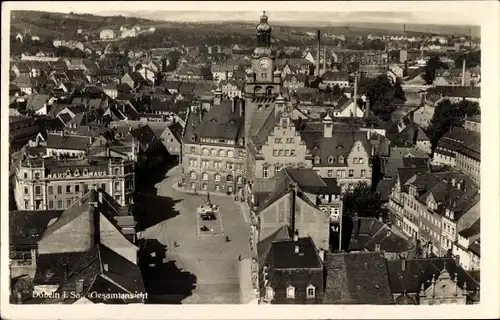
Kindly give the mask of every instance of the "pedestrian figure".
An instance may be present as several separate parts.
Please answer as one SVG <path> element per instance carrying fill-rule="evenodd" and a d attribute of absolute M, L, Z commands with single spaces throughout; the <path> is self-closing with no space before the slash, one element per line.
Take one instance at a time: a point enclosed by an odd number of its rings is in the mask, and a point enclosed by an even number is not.
<path fill-rule="evenodd" d="M 178 247 L 179 246 L 177 242 L 178 241 L 174 241 L 174 247 Z"/>
<path fill-rule="evenodd" d="M 230 242 L 230 240 L 228 236 L 226 236 L 226 242 Z"/>
<path fill-rule="evenodd" d="M 240 262 L 241 260 L 241 254 L 239 254 L 238 259 Z"/>

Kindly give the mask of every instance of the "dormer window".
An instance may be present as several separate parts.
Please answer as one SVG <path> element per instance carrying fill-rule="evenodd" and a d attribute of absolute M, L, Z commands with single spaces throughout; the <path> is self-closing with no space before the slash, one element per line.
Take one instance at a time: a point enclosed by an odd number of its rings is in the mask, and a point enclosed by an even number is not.
<path fill-rule="evenodd" d="M 313 285 L 310 285 L 306 288 L 306 292 L 307 298 L 315 298 L 315 287 Z"/>
<path fill-rule="evenodd" d="M 344 158 L 345 157 L 341 156 L 339 158 L 339 163 L 343 164 L 344 162 Z"/>
<path fill-rule="evenodd" d="M 71 175 L 71 171 L 69 168 L 66 172 L 67 177 L 68 176 Z"/>
<path fill-rule="evenodd" d="M 74 174 L 75 176 L 79 176 L 80 174 L 80 170 L 78 169 L 76 169 Z"/>
<path fill-rule="evenodd" d="M 314 160 L 315 165 L 316 164 L 320 164 L 320 157 L 318 156 L 316 156 Z"/>
<path fill-rule="evenodd" d="M 286 295 L 288 299 L 294 299 L 295 297 L 295 288 L 292 286 L 288 286 L 290 287 L 287 287 L 286 291 Z"/>
<path fill-rule="evenodd" d="M 328 163 L 330 164 L 334 163 L 334 159 L 331 155 L 329 158 L 328 156 Z"/>

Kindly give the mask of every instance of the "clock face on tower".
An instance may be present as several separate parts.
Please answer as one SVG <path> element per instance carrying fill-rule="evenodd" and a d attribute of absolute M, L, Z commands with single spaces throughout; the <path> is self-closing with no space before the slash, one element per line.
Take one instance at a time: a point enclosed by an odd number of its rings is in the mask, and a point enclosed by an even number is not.
<path fill-rule="evenodd" d="M 260 60 L 259 63 L 260 68 L 265 69 L 269 68 L 270 64 L 270 63 L 269 59 L 264 58 Z"/>

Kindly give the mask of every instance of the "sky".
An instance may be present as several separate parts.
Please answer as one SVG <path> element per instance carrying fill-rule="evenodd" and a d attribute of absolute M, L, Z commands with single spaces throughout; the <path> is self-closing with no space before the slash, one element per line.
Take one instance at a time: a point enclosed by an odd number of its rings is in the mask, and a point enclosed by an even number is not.
<path fill-rule="evenodd" d="M 397 1 L 393 2 L 385 1 L 296 1 L 292 2 L 260 1 L 210 1 L 205 2 L 201 1 L 165 1 L 149 2 L 145 1 L 115 2 L 102 1 L 97 3 L 92 1 L 72 2 L 34 2 L 24 1 L 19 3 L 12 2 L 7 5 L 16 6 L 15 10 L 36 10 L 67 13 L 71 12 L 104 15 L 122 14 L 127 16 L 131 15 L 151 19 L 178 21 L 227 21 L 231 20 L 248 21 L 255 21 L 256 17 L 262 10 L 266 10 L 273 21 L 325 21 L 333 24 L 347 22 L 374 22 L 422 24 L 480 25 L 482 17 L 480 5 L 475 1 L 460 1 L 458 6 L 457 2 L 441 1 Z"/>

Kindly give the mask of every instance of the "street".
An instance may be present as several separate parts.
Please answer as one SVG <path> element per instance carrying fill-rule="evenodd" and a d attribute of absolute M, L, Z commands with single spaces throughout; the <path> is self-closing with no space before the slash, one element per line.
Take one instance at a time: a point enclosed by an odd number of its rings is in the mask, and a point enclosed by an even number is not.
<path fill-rule="evenodd" d="M 239 204 L 234 201 L 232 197 L 224 196 L 210 195 L 212 203 L 220 206 L 220 214 L 217 220 L 209 223 L 218 225 L 223 234 L 199 236 L 199 227 L 205 223 L 198 216 L 197 210 L 198 206 L 205 203 L 207 199 L 206 195 L 195 195 L 176 190 L 173 186 L 181 179 L 180 167 L 176 167 L 167 172 L 163 180 L 156 184 L 154 189 L 145 194 L 138 193 L 138 199 L 135 203 L 141 208 L 137 216 L 138 224 L 144 226 L 144 230 L 138 233 L 138 238 L 146 239 L 150 242 L 154 240 L 167 247 L 163 264 L 175 262 L 176 267 L 181 271 L 191 273 L 196 279 L 195 287 L 191 294 L 182 299 L 181 303 L 240 303 L 240 267 L 239 254 L 242 259 L 249 258 L 249 239 L 250 235 L 249 218 L 245 218 Z M 148 222 L 141 222 L 141 212 L 145 218 Z M 172 212 L 165 213 L 160 210 L 167 210 Z M 175 283 L 176 279 L 172 279 L 169 283 Z M 161 303 L 161 299 L 157 296 L 157 300 Z M 230 241 L 226 242 L 226 235 Z"/>

